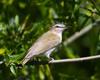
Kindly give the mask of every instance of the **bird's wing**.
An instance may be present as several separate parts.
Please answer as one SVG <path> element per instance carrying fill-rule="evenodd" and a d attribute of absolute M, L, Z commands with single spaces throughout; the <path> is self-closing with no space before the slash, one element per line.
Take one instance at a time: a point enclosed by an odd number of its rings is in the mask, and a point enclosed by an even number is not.
<path fill-rule="evenodd" d="M 48 32 L 42 35 L 32 46 L 28 51 L 28 53 L 25 57 L 22 62 L 22 64 L 24 64 L 28 61 L 34 56 L 36 56 L 42 54 L 52 48 L 58 45 L 61 41 L 60 37 L 59 36 L 55 34 L 50 32 L 49 30 Z"/>

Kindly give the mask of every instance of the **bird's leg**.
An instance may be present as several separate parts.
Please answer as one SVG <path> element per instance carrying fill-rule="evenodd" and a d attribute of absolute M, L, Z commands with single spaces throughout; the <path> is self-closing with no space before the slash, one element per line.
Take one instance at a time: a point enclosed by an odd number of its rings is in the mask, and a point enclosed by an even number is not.
<path fill-rule="evenodd" d="M 55 60 L 54 59 L 50 57 L 50 55 L 52 52 L 52 50 L 53 52 L 55 48 L 53 48 L 49 50 L 45 53 L 45 56 L 51 60 Z"/>

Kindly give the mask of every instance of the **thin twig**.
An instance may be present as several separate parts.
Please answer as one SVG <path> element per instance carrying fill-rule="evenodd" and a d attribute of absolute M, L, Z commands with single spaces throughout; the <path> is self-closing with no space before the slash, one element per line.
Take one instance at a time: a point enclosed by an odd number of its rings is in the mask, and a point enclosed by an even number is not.
<path fill-rule="evenodd" d="M 85 57 L 72 59 L 65 59 L 57 60 L 49 61 L 50 64 L 54 63 L 58 63 L 71 62 L 76 62 L 89 60 L 100 59 L 100 55 L 96 55 L 96 56 Z"/>
<path fill-rule="evenodd" d="M 71 43 L 77 39 L 78 38 L 90 31 L 94 26 L 100 25 L 100 20 L 97 20 L 96 22 L 85 27 L 81 30 L 78 32 L 77 32 L 69 38 L 68 39 L 64 41 L 64 45 L 67 45 Z"/>

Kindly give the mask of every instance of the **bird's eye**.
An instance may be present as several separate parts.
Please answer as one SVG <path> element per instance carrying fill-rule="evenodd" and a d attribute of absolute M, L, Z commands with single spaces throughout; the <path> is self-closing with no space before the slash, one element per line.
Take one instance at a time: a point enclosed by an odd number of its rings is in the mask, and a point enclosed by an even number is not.
<path fill-rule="evenodd" d="M 58 26 L 55 27 L 58 28 L 62 28 L 64 27 Z"/>
<path fill-rule="evenodd" d="M 61 26 L 56 26 L 58 28 Z"/>

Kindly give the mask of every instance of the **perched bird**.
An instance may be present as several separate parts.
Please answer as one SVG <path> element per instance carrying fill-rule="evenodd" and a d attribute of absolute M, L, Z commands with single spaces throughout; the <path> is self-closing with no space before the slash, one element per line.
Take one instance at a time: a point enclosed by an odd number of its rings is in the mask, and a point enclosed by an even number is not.
<path fill-rule="evenodd" d="M 62 33 L 64 30 L 65 29 L 66 29 L 64 24 L 54 24 L 56 25 L 52 26 L 50 30 L 42 35 L 42 36 L 38 38 L 34 44 L 32 45 L 28 51 L 27 55 L 25 57 L 22 61 L 21 64 L 24 65 L 25 64 L 33 57 L 41 55 L 45 55 L 47 57 L 51 59 L 50 56 L 50 55 L 57 45 L 61 43 L 62 41 Z"/>

